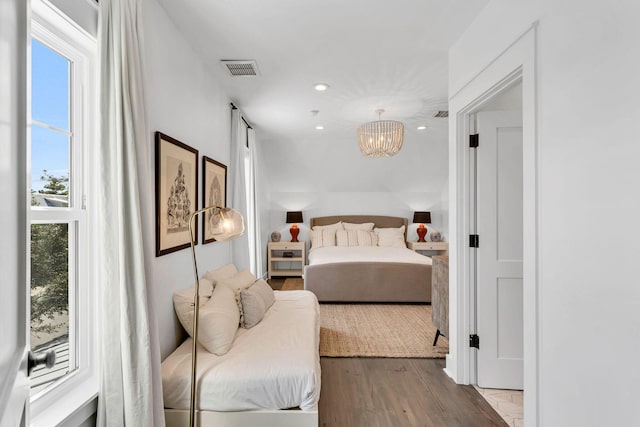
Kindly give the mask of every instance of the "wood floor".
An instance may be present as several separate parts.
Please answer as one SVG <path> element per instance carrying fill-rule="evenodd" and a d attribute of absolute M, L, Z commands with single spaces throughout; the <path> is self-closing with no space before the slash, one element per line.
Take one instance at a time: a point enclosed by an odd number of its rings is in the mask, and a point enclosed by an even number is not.
<path fill-rule="evenodd" d="M 505 422 L 472 386 L 456 385 L 443 371 L 445 362 L 441 359 L 344 358 L 326 358 L 321 358 L 322 376 L 321 395 L 319 405 L 319 425 L 329 427 L 379 427 L 424 426 L 458 426 L 462 427 L 507 426 Z"/>
<path fill-rule="evenodd" d="M 319 403 L 319 423 L 321 427 L 360 427 L 449 426 L 462 427 L 507 426 L 505 422 L 473 387 L 457 385 L 444 373 L 445 360 L 441 359 L 349 358 L 332 358 L 322 357 L 321 362 L 322 374 L 321 395 Z M 275 289 L 280 289 L 285 280 L 273 278 L 270 284 Z"/>

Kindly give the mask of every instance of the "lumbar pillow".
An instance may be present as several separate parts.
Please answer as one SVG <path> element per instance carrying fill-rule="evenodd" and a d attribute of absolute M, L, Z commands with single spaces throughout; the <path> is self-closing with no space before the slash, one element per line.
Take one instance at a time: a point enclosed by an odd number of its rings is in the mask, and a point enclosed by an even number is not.
<path fill-rule="evenodd" d="M 338 230 L 336 233 L 336 246 L 358 246 L 358 235 L 357 230 L 353 229 L 348 230 Z"/>
<path fill-rule="evenodd" d="M 234 277 L 238 274 L 238 270 L 234 264 L 228 264 L 213 271 L 206 271 L 205 278 L 212 282 L 214 287 L 215 287 L 218 281 L 222 279 L 226 279 Z"/>
<path fill-rule="evenodd" d="M 358 246 L 378 246 L 378 237 L 376 233 L 368 231 L 362 230 L 356 230 L 357 234 L 357 241 Z"/>
<path fill-rule="evenodd" d="M 399 228 L 375 228 L 374 231 L 378 236 L 378 246 L 395 247 L 402 247 L 406 248 L 405 237 L 404 238 L 405 225 Z"/>
<path fill-rule="evenodd" d="M 189 288 L 176 291 L 173 296 L 174 309 L 181 324 L 190 336 L 192 336 L 193 328 L 194 307 L 195 285 Z M 202 308 L 209 300 L 213 292 L 213 285 L 209 280 L 202 278 L 199 282 L 199 307 Z"/>
<path fill-rule="evenodd" d="M 234 291 L 230 288 L 225 286 L 216 286 L 210 299 L 200 310 L 200 317 L 198 338 L 198 342 L 204 346 L 208 351 L 219 356 L 227 353 L 231 346 L 240 321 L 240 312 L 239 312 Z"/>
<path fill-rule="evenodd" d="M 338 223 L 322 226 L 319 225 L 313 226 L 312 230 L 317 231 L 328 229 L 341 230 L 345 228 L 343 228 L 343 224 L 341 221 L 337 222 Z"/>
<path fill-rule="evenodd" d="M 256 277 L 247 269 L 246 269 L 232 277 L 219 279 L 217 284 L 226 286 L 236 293 L 251 286 L 256 280 Z"/>
<path fill-rule="evenodd" d="M 250 287 L 240 292 L 240 299 L 242 310 L 242 326 L 247 329 L 252 327 L 259 323 L 263 318 L 267 310 L 274 304 L 275 300 L 274 293 L 272 289 L 263 279 L 259 279 Z"/>
<path fill-rule="evenodd" d="M 343 226 L 345 230 L 359 230 L 372 231 L 374 227 L 374 223 L 359 223 L 361 224 L 342 222 Z"/>

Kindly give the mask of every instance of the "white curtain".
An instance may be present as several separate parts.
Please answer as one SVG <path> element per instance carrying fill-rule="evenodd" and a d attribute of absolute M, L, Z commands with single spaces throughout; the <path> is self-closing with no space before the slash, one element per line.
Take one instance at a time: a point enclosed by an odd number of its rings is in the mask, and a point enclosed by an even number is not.
<path fill-rule="evenodd" d="M 141 152 L 147 144 L 143 90 L 143 53 L 141 0 L 100 0 L 99 44 L 100 52 L 100 109 L 99 173 L 101 184 L 99 194 L 99 248 L 100 271 L 99 275 L 102 373 L 98 412 L 98 426 L 152 426 L 165 425 L 161 415 L 154 415 L 154 406 L 163 402 L 154 402 L 152 375 L 158 361 L 151 353 L 150 323 L 148 314 L 139 192 L 139 165 L 146 164 Z"/>
<path fill-rule="evenodd" d="M 256 276 L 260 277 L 264 274 L 263 259 L 263 253 L 261 241 L 262 234 L 260 225 L 261 221 L 260 213 L 261 209 L 260 201 L 258 196 L 259 192 L 258 178 L 259 176 L 259 164 L 257 152 L 255 129 L 248 129 L 249 163 L 250 167 L 249 180 L 249 198 L 251 201 L 253 238 L 250 242 L 250 246 L 252 270 Z"/>
<path fill-rule="evenodd" d="M 231 243 L 232 257 L 232 261 L 239 270 L 249 269 L 255 274 L 251 268 L 251 264 L 249 240 L 249 231 L 250 223 L 248 220 L 248 209 L 246 183 L 246 160 L 248 156 L 247 139 L 247 127 L 238 109 L 232 109 L 231 138 L 231 202 L 230 206 L 242 214 L 245 221 L 246 231 L 242 236 Z"/>

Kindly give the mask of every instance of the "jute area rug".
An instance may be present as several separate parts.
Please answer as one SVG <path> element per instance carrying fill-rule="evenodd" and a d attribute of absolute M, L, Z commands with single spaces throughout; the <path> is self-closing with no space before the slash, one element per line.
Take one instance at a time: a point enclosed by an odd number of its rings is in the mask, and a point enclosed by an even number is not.
<path fill-rule="evenodd" d="M 432 346 L 436 331 L 431 321 L 431 305 L 395 304 L 321 304 L 320 355 L 330 357 L 379 357 L 402 358 L 444 358 L 448 351 L 448 340 L 441 336 L 436 347 Z M 287 279 L 281 289 L 286 290 L 304 289 L 302 279 Z"/>

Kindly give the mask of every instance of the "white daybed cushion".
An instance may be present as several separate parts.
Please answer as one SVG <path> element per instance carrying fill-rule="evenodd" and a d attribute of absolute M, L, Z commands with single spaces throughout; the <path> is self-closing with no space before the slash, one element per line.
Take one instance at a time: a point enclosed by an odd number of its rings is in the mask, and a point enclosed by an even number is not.
<path fill-rule="evenodd" d="M 195 286 L 177 291 L 173 295 L 174 309 L 181 324 L 190 336 L 192 336 L 193 328 L 193 319 L 194 307 L 193 307 L 195 292 Z M 203 278 L 199 280 L 199 302 L 200 310 L 209 300 L 213 291 L 213 284 L 208 280 Z"/>
<path fill-rule="evenodd" d="M 406 263 L 411 263 L 431 265 L 431 258 L 417 253 L 407 248 L 370 246 L 359 246 L 357 247 L 334 247 L 320 248 L 310 251 L 309 258 L 309 265 L 351 262 L 383 262 Z"/>
<path fill-rule="evenodd" d="M 240 322 L 240 312 L 236 300 L 235 292 L 230 288 L 226 286 L 216 286 L 210 299 L 205 305 L 200 308 L 200 318 L 198 336 L 198 342 L 204 346 L 208 351 L 217 355 L 223 355 L 230 349 Z"/>
<path fill-rule="evenodd" d="M 374 231 L 378 236 L 378 246 L 391 247 L 399 247 L 406 248 L 405 238 L 404 234 L 405 230 L 404 224 L 401 228 L 375 228 Z"/>
<path fill-rule="evenodd" d="M 299 407 L 303 410 L 316 410 L 320 394 L 320 382 L 321 378 L 319 348 L 319 306 L 315 295 L 308 291 L 275 291 L 275 304 L 266 313 L 262 321 L 251 329 L 239 329 L 229 352 L 222 356 L 211 354 L 201 347 L 198 356 L 198 391 L 197 408 L 202 410 L 219 411 L 233 411 L 267 409 L 282 409 Z M 166 408 L 189 409 L 191 365 L 191 339 L 187 339 L 179 348 L 166 358 L 162 364 L 162 372 L 164 403 Z"/>

